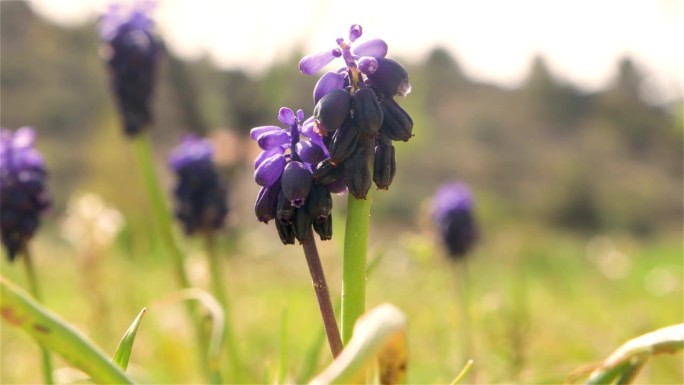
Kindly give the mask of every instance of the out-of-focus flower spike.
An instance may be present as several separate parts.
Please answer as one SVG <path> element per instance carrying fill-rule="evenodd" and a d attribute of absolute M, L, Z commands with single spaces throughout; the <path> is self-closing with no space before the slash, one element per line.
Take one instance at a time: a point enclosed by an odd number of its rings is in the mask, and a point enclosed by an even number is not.
<path fill-rule="evenodd" d="M 299 63 L 299 68 L 301 72 L 307 75 L 312 75 L 323 69 L 326 65 L 332 62 L 336 58 L 332 50 L 322 52 L 310 54 L 301 59 Z"/>

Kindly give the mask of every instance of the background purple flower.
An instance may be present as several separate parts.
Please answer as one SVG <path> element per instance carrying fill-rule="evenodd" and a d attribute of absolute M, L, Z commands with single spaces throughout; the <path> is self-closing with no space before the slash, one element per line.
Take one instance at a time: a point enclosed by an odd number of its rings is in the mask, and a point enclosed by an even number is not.
<path fill-rule="evenodd" d="M 449 182 L 440 186 L 433 197 L 432 204 L 432 217 L 440 237 L 450 257 L 455 258 L 461 258 L 470 250 L 476 241 L 478 236 L 478 231 L 475 222 L 473 212 L 473 199 L 471 191 L 466 184 L 459 182 Z"/>
<path fill-rule="evenodd" d="M 26 242 L 32 238 L 39 226 L 41 214 L 51 206 L 51 199 L 45 184 L 47 175 L 42 155 L 34 147 L 36 135 L 31 127 L 22 127 L 14 133 L 4 128 L 0 129 L 0 232 L 3 244 L 11 262 L 17 256 Z"/>

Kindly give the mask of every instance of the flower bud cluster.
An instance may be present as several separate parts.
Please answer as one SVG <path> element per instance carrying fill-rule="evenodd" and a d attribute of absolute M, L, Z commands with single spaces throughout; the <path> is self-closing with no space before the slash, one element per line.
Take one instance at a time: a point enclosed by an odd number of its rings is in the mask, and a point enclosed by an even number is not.
<path fill-rule="evenodd" d="M 100 38 L 104 43 L 103 54 L 109 69 L 111 86 L 120 112 L 123 118 L 125 133 L 130 136 L 135 136 L 146 126 L 151 123 L 153 118 L 150 106 L 151 97 L 154 86 L 157 61 L 161 46 L 152 32 L 153 22 L 147 15 L 151 8 L 151 4 L 139 2 L 130 12 L 126 12 L 120 4 L 112 5 L 107 12 L 101 17 L 99 25 Z"/>
<path fill-rule="evenodd" d="M 250 133 L 252 139 L 256 141 L 262 151 L 254 162 L 254 178 L 257 184 L 262 186 L 258 194 L 255 206 L 255 213 L 259 221 L 266 223 L 274 219 L 278 233 L 283 244 L 294 244 L 296 239 L 301 243 L 312 228 L 319 236 L 321 240 L 329 240 L 332 236 L 332 199 L 331 192 L 340 188 L 333 185 L 327 185 L 315 182 L 312 175 L 316 165 L 330 155 L 320 136 L 313 131 L 313 118 L 304 119 L 304 113 L 301 109 L 296 112 L 283 106 L 279 112 L 278 119 L 286 127 L 272 126 L 262 126 L 253 128 Z"/>
<path fill-rule="evenodd" d="M 392 141 L 407 141 L 412 137 L 413 119 L 395 100 L 396 95 L 404 96 L 411 91 L 406 69 L 398 62 L 386 57 L 388 46 L 382 39 L 372 39 L 357 45 L 353 44 L 362 34 L 362 27 L 356 24 L 351 27 L 348 42 L 341 38 L 337 38 L 337 47 L 333 50 L 307 55 L 299 62 L 300 72 L 312 76 L 336 58 L 342 58 L 346 65 L 342 69 L 325 73 L 319 80 L 313 92 L 315 106 L 314 113 L 314 130 L 330 148 L 330 157 L 323 160 L 316 166 L 313 176 L 320 183 L 327 184 L 336 182 L 345 184 L 351 194 L 364 200 L 373 182 L 378 189 L 388 189 L 396 172 L 395 150 Z M 373 168 L 369 167 L 372 158 Z"/>
<path fill-rule="evenodd" d="M 174 191 L 175 199 L 175 216 L 183 225 L 184 230 L 187 235 L 191 235 L 199 231 L 212 231 L 223 226 L 228 211 L 227 200 L 227 187 L 221 179 L 212 160 L 213 150 L 209 141 L 194 135 L 186 135 L 182 139 L 180 144 L 172 150 L 168 158 L 168 163 L 177 176 L 177 181 Z"/>
<path fill-rule="evenodd" d="M 40 215 L 51 206 L 51 198 L 46 187 L 46 180 L 47 174 L 41 154 L 34 148 L 35 134 L 32 128 L 22 127 L 14 133 L 5 129 L 0 129 L 0 233 L 10 261 L 14 260 L 16 256 L 22 249 L 27 241 L 31 239 L 38 228 L 40 223 Z"/>
<path fill-rule="evenodd" d="M 478 237 L 478 232 L 473 213 L 473 198 L 471 192 L 465 184 L 458 182 L 444 183 L 438 190 L 433 198 L 432 211 L 432 216 L 440 237 L 450 257 L 456 259 L 463 258 L 472 248 Z"/>

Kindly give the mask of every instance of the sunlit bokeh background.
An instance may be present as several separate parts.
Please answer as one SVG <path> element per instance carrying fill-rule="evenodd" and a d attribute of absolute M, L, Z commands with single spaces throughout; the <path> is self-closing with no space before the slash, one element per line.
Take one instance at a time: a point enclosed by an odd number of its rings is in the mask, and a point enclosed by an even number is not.
<path fill-rule="evenodd" d="M 229 219 L 219 238 L 241 355 L 254 382 L 274 383 L 281 344 L 287 344 L 289 376 L 296 381 L 305 355 L 322 327 L 301 248 L 281 245 L 273 225 L 263 225 L 255 220 L 252 207 L 259 187 L 252 181 L 252 160 L 259 150 L 247 134 L 253 126 L 276 124 L 280 106 L 312 112 L 311 90 L 317 79 L 300 74 L 296 65 L 303 54 L 333 48 L 336 37 L 345 37 L 351 23 L 363 24 L 365 37 L 381 37 L 390 45 L 389 56 L 407 65 L 413 91 L 399 103 L 415 118 L 414 138 L 396 145 L 398 172 L 389 191 L 374 191 L 369 259 L 377 263 L 368 279 L 368 307 L 391 301 L 408 315 L 410 347 L 409 383 L 449 383 L 465 364 L 459 283 L 430 222 L 430 200 L 440 183 L 455 179 L 471 186 L 481 238 L 467 259 L 474 364 L 472 383 L 561 383 L 604 358 L 628 338 L 684 320 L 684 281 L 682 240 L 684 151 L 683 111 L 684 63 L 684 1 L 439 1 L 399 2 L 158 0 L 153 15 L 167 49 L 161 60 L 154 100 L 155 124 L 150 128 L 163 187 L 171 195 L 173 176 L 166 166 L 166 155 L 184 133 L 193 132 L 210 137 L 216 147 L 216 162 L 229 185 Z M 131 371 L 145 383 L 194 383 L 201 380 L 183 307 L 163 301 L 178 288 L 150 217 L 150 208 L 129 142 L 122 134 L 101 56 L 95 21 L 110 2 L 97 0 L 0 1 L 0 122 L 3 128 L 35 127 L 39 135 L 37 145 L 45 156 L 54 204 L 32 246 L 47 306 L 84 331 L 107 352 L 113 352 L 122 333 L 142 307 L 149 307 L 131 358 Z M 26 335 L 2 323 L 0 383 L 37 383 L 37 348 Z M 318 244 L 334 300 L 339 301 L 345 196 L 335 197 L 335 238 Z M 638 383 L 683 383 L 681 355 L 655 358 L 637 379 Z M 182 239 L 193 284 L 206 288 L 208 275 L 200 240 Z M 2 257 L 2 274 L 21 284 L 26 282 L 22 268 Z M 281 318 L 286 308 L 288 340 L 280 339 Z M 73 373 L 58 359 L 59 374 L 66 382 Z M 329 359 L 322 348 L 319 370 Z"/>

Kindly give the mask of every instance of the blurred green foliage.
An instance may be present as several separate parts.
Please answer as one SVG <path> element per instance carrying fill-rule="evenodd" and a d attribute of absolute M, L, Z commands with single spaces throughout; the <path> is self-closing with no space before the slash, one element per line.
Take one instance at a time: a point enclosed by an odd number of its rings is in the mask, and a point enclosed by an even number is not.
<path fill-rule="evenodd" d="M 371 224 L 371 253 L 384 255 L 369 282 L 368 305 L 391 301 L 408 314 L 411 357 L 409 383 L 445 383 L 452 380 L 467 360 L 458 353 L 458 320 L 454 277 L 431 237 L 427 204 L 437 185 L 449 179 L 460 179 L 472 186 L 483 237 L 471 260 L 472 296 L 476 353 L 474 371 L 482 383 L 560 383 L 577 367 L 602 360 L 616 345 L 639 334 L 682 320 L 682 243 L 684 133 L 680 100 L 670 105 L 651 105 L 642 96 L 644 75 L 629 57 L 616 64 L 615 79 L 602 90 L 586 92 L 555 77 L 541 56 L 532 62 L 526 83 L 512 90 L 470 79 L 450 53 L 436 47 L 425 61 L 408 65 L 413 92 L 400 102 L 415 120 L 414 138 L 408 143 L 397 143 L 398 171 L 390 190 L 375 192 Z M 0 70 L 1 126 L 12 129 L 28 125 L 39 131 L 37 146 L 46 157 L 55 204 L 37 238 L 35 252 L 46 293 L 45 304 L 82 329 L 107 351 L 113 352 L 123 330 L 142 307 L 150 307 L 131 356 L 131 374 L 154 383 L 190 383 L 200 379 L 195 356 L 184 354 L 192 340 L 180 306 L 154 305 L 175 289 L 169 264 L 158 246 L 140 176 L 114 110 L 94 23 L 71 29 L 59 28 L 35 16 L 23 1 L 1 1 L 0 6 Z M 253 377 L 271 383 L 278 366 L 279 315 L 287 307 L 291 374 L 296 376 L 310 342 L 318 335 L 319 318 L 301 250 L 280 245 L 273 226 L 263 226 L 253 218 L 252 206 L 258 189 L 251 179 L 255 146 L 246 133 L 256 125 L 277 124 L 277 110 L 282 106 L 313 112 L 311 90 L 317 79 L 297 73 L 297 62 L 302 53 L 294 52 L 261 75 L 215 68 L 206 60 L 188 62 L 168 55 L 162 58 L 154 104 L 156 123 L 151 129 L 164 187 L 170 192 L 173 177 L 165 168 L 165 154 L 185 132 L 197 132 L 233 141 L 217 141 L 222 169 L 231 186 L 231 219 L 220 240 L 220 251 L 229 256 L 226 283 L 233 299 L 239 349 Z M 80 255 L 59 236 L 59 222 L 70 196 L 83 191 L 95 192 L 124 213 L 127 224 L 113 248 L 94 257 Z M 2 383 L 34 382 L 36 347 L 24 336 L 2 327 Z M 340 256 L 344 199 L 336 199 L 335 239 L 319 246 L 334 298 L 339 294 Z M 642 383 L 682 383 L 681 359 L 664 357 L 640 375 Z M 189 268 L 198 287 L 207 283 L 196 243 L 188 241 Z M 21 269 L 2 260 L 3 273 L 22 283 Z"/>

